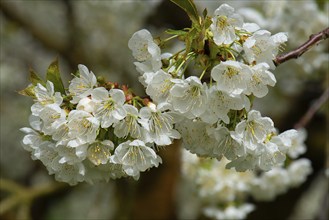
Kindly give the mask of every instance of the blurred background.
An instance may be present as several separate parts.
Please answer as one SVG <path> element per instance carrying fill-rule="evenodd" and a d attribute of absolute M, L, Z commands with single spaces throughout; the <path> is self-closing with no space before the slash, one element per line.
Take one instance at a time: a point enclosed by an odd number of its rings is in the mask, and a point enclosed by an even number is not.
<path fill-rule="evenodd" d="M 52 190 L 38 196 L 32 201 L 22 197 L 22 201 L 1 215 L 0 219 L 177 219 L 179 215 L 179 202 L 185 198 L 178 199 L 177 186 L 180 181 L 180 157 L 179 142 L 161 152 L 163 163 L 159 168 L 155 168 L 142 174 L 138 182 L 126 179 L 91 185 L 81 183 L 73 187 L 56 183 L 53 176 L 49 176 L 46 169 L 40 161 L 32 161 L 29 153 L 22 148 L 20 143 L 23 136 L 19 129 L 27 126 L 32 100 L 16 93 L 28 85 L 29 67 L 44 77 L 49 64 L 58 56 L 62 75 L 66 83 L 71 77 L 71 73 L 76 72 L 78 64 L 84 64 L 98 76 L 103 75 L 107 80 L 127 84 L 135 90 L 137 94 L 143 94 L 143 89 L 137 79 L 138 75 L 133 63 L 133 58 L 127 44 L 132 34 L 138 30 L 146 28 L 156 37 L 168 28 L 178 29 L 190 26 L 190 21 L 181 9 L 167 0 L 149 1 L 75 1 L 71 0 L 51 1 L 20 1 L 0 0 L 0 17 L 1 23 L 0 38 L 1 132 L 1 150 L 0 169 L 1 175 L 0 210 L 14 202 L 8 200 L 12 193 L 7 187 L 16 189 L 22 195 L 34 187 L 53 186 Z M 270 88 L 269 95 L 255 103 L 255 108 L 272 118 L 277 128 L 281 131 L 293 128 L 328 87 L 329 63 L 329 40 L 326 40 L 296 60 L 291 60 L 279 66 L 274 72 L 278 82 L 275 88 Z M 305 127 L 308 133 L 307 143 L 308 149 L 304 156 L 312 161 L 313 173 L 301 187 L 293 189 L 271 202 L 261 203 L 253 201 L 256 205 L 256 210 L 249 215 L 248 219 L 274 219 L 303 218 L 295 214 L 305 211 L 305 219 L 326 219 L 328 215 L 328 177 L 323 176 L 328 163 L 328 137 L 328 100 L 315 114 L 312 119 Z M 293 49 L 307 40 L 309 36 L 328 27 L 329 5 L 327 1 L 226 1 L 245 17 L 245 21 L 254 22 L 273 33 L 288 32 L 289 36 L 286 51 Z M 200 12 L 206 7 L 210 16 L 223 1 L 205 1 L 196 1 Z M 206 219 L 202 215 L 195 214 L 194 219 Z M 311 202 L 315 208 L 307 210 Z"/>

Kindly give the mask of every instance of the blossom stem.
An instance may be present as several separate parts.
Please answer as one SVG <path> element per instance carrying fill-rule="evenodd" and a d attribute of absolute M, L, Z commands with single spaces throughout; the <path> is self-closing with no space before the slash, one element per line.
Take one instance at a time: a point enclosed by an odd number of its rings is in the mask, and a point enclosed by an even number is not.
<path fill-rule="evenodd" d="M 177 74 L 182 67 L 189 59 L 193 54 L 193 52 L 191 52 L 187 54 L 186 59 L 185 57 L 175 71 L 176 73 Z"/>
<path fill-rule="evenodd" d="M 182 52 L 185 51 L 185 47 L 184 49 L 178 51 L 174 54 L 171 56 L 171 58 L 176 57 Z"/>
<path fill-rule="evenodd" d="M 316 34 L 311 35 L 307 41 L 306 42 L 295 49 L 287 53 L 282 55 L 278 55 L 273 61 L 276 66 L 278 66 L 283 63 L 291 59 L 296 59 L 306 52 L 312 47 L 322 41 L 328 38 L 329 38 L 329 27 L 327 27 L 327 28 L 323 30 Z"/>
<path fill-rule="evenodd" d="M 199 78 L 201 80 L 206 72 L 208 68 L 205 68 Z"/>
<path fill-rule="evenodd" d="M 162 43 L 165 43 L 179 36 L 180 35 L 174 35 L 172 36 L 167 38 L 163 40 L 162 39 Z"/>

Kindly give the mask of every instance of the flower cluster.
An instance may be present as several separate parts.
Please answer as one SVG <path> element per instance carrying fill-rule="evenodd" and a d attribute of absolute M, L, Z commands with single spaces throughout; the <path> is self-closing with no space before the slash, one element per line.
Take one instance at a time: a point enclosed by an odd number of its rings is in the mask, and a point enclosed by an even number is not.
<path fill-rule="evenodd" d="M 184 31 L 169 31 L 175 35 L 169 38 L 177 37 L 185 42 L 186 47 L 182 50 L 173 54 L 161 52 L 162 41 L 157 45 L 151 34 L 145 29 L 139 31 L 134 34 L 128 44 L 136 60 L 135 64 L 140 74 L 140 81 L 146 87 L 146 92 L 158 106 L 168 106 L 168 110 L 180 118 L 176 126 L 182 137 L 184 147 L 191 152 L 201 156 L 213 157 L 219 159 L 223 156 L 230 160 L 227 168 L 234 167 L 239 171 L 254 169 L 269 170 L 274 166 L 283 162 L 288 149 L 281 146 L 278 140 L 275 144 L 274 139 L 280 139 L 270 118 L 261 116 L 260 111 L 250 110 L 254 97 L 260 98 L 265 96 L 268 92 L 268 86 L 274 86 L 276 82 L 274 75 L 269 70 L 275 68 L 273 61 L 283 43 L 287 40 L 287 34 L 279 33 L 274 35 L 253 23 L 244 23 L 242 17 L 238 14 L 228 4 L 222 4 L 214 13 L 212 17 L 206 16 L 200 24 L 202 31 L 198 34 L 194 28 Z M 194 62 L 194 71 L 188 71 L 189 62 Z"/>
<path fill-rule="evenodd" d="M 276 198 L 276 196 L 283 194 L 290 188 L 297 187 L 304 182 L 306 178 L 312 171 L 311 165 L 308 159 L 303 158 L 293 161 L 287 165 L 275 167 L 271 171 L 259 173 L 250 171 L 242 172 L 236 172 L 231 169 L 224 169 L 227 162 L 225 159 L 219 161 L 215 159 L 197 157 L 186 150 L 182 151 L 182 180 L 180 190 L 182 191 L 178 200 L 181 207 L 179 215 L 183 219 L 197 219 L 202 215 L 212 219 L 243 219 L 256 208 L 254 204 L 250 203 L 249 197 L 251 197 L 258 201 L 270 201 Z M 297 132 L 298 139 L 303 139 L 304 133 L 302 130 Z M 298 149 L 303 149 L 303 144 L 295 142 Z M 194 206 L 193 212 L 189 207 Z"/>
<path fill-rule="evenodd" d="M 50 66 L 47 73 L 47 81 L 43 81 L 32 72 L 32 84 L 21 93 L 34 97 L 35 103 L 31 108 L 32 114 L 30 122 L 32 128 L 22 128 L 26 135 L 23 140 L 24 147 L 31 152 L 34 159 L 40 160 L 57 179 L 72 184 L 83 181 L 91 182 L 129 176 L 138 179 L 141 173 L 152 167 L 157 167 L 162 161 L 157 153 L 158 147 L 172 144 L 173 140 L 182 138 L 182 144 L 187 150 L 200 156 L 215 158 L 219 160 L 224 156 L 227 160 L 226 168 L 234 168 L 238 171 L 255 170 L 268 171 L 284 162 L 287 154 L 292 157 L 302 151 L 293 148 L 297 131 L 293 130 L 278 134 L 271 119 L 261 116 L 260 112 L 251 109 L 255 97 L 260 98 L 268 94 L 268 86 L 275 86 L 276 80 L 270 69 L 274 69 L 273 59 L 287 39 L 286 33 L 279 33 L 274 35 L 253 23 L 244 23 L 242 17 L 226 4 L 222 4 L 211 17 L 204 13 L 204 17 L 193 21 L 192 27 L 181 30 L 168 30 L 167 33 L 173 35 L 164 40 L 154 39 L 150 32 L 144 29 L 133 34 L 128 44 L 136 61 L 135 66 L 140 74 L 139 79 L 145 88 L 148 99 L 137 96 L 126 86 L 122 86 L 99 79 L 83 65 L 78 65 L 79 72 L 70 83 L 68 89 L 64 89 L 58 73 L 56 63 Z M 186 44 L 184 49 L 174 53 L 162 52 L 167 42 L 176 38 Z"/>
<path fill-rule="evenodd" d="M 103 86 L 98 82 L 94 74 L 83 65 L 79 65 L 79 74 L 70 83 L 68 92 L 64 94 L 54 91 L 54 84 L 49 80 L 43 86 L 40 82 L 31 88 L 35 103 L 31 107 L 32 114 L 30 118 L 30 124 L 32 128 L 22 128 L 21 130 L 27 134 L 23 139 L 23 143 L 26 149 L 32 152 L 32 157 L 42 161 L 52 175 L 53 172 L 57 179 L 72 184 L 82 181 L 94 182 L 96 180 L 131 176 L 136 179 L 140 178 L 140 173 L 162 162 L 160 157 L 156 153 L 155 144 L 163 146 L 171 144 L 173 139 L 180 137 L 178 132 L 173 129 L 174 120 L 170 113 L 164 112 L 165 106 L 158 107 L 151 103 L 144 106 L 144 100 L 134 96 L 125 86 L 122 90 L 109 83 Z"/>

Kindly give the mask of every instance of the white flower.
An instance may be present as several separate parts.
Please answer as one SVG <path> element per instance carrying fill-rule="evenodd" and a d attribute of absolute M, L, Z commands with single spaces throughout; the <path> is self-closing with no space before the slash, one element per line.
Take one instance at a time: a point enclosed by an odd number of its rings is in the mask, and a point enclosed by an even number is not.
<path fill-rule="evenodd" d="M 273 121 L 268 117 L 261 117 L 261 113 L 255 110 L 251 110 L 248 114 L 247 120 L 244 120 L 238 123 L 235 129 L 235 131 L 231 132 L 231 135 L 233 139 L 234 139 L 245 146 L 247 150 L 249 150 L 253 151 L 257 149 L 260 143 L 264 143 L 267 138 L 268 134 L 275 131 Z"/>
<path fill-rule="evenodd" d="M 65 110 L 61 109 L 57 104 L 51 104 L 46 106 L 40 111 L 39 116 L 42 120 L 43 121 L 43 125 L 42 132 L 47 135 L 52 135 L 57 129 L 60 125 L 66 122 L 66 114 Z"/>
<path fill-rule="evenodd" d="M 91 113 L 95 111 L 95 108 L 96 104 L 95 100 L 92 99 L 88 97 L 84 97 L 86 98 L 83 98 L 79 101 L 77 106 L 76 109 L 77 110 L 81 110 Z"/>
<path fill-rule="evenodd" d="M 214 206 L 207 207 L 203 209 L 203 212 L 205 216 L 215 219 L 245 219 L 249 213 L 253 211 L 255 208 L 256 207 L 252 204 L 246 203 L 239 206 L 229 205 L 228 207 L 224 208 L 212 207 Z"/>
<path fill-rule="evenodd" d="M 226 169 L 236 168 L 234 169 L 239 172 L 244 172 L 247 170 L 252 170 L 256 168 L 258 164 L 258 159 L 257 155 L 253 154 L 247 154 L 244 156 L 238 157 L 226 165 Z"/>
<path fill-rule="evenodd" d="M 97 166 L 101 164 L 105 164 L 108 163 L 111 155 L 111 151 L 114 149 L 114 145 L 112 141 L 108 140 L 103 140 L 105 141 L 97 141 L 89 145 L 87 153 L 87 157 L 93 164 Z"/>
<path fill-rule="evenodd" d="M 34 90 L 36 98 L 36 103 L 31 106 L 31 110 L 33 115 L 38 116 L 43 107 L 50 104 L 54 104 L 61 105 L 63 100 L 63 99 L 60 93 L 58 92 L 54 92 L 54 86 L 52 82 L 48 81 L 46 83 L 46 87 L 42 86 L 39 82 L 35 87 Z"/>
<path fill-rule="evenodd" d="M 135 66 L 136 66 L 136 70 L 140 73 L 141 73 L 141 76 L 138 77 L 140 83 L 145 87 L 147 87 L 150 83 L 151 79 L 152 80 L 155 73 L 156 72 L 159 70 L 160 70 L 160 68 L 153 70 L 153 68 L 149 67 L 145 64 L 138 62 L 134 62 Z"/>
<path fill-rule="evenodd" d="M 99 127 L 100 122 L 94 117 L 89 113 L 81 110 L 73 110 L 69 113 L 68 117 L 69 137 L 73 139 L 76 138 L 86 143 L 87 142 L 89 143 L 94 141 L 96 138 Z"/>
<path fill-rule="evenodd" d="M 144 61 L 151 58 L 152 56 L 153 55 L 158 54 L 160 57 L 160 50 L 156 44 L 154 43 L 153 38 L 149 31 L 145 29 L 143 29 L 134 33 L 132 37 L 130 39 L 128 43 L 128 47 L 132 50 L 133 54 L 134 57 L 139 61 Z"/>
<path fill-rule="evenodd" d="M 138 123 L 139 117 L 139 113 L 137 108 L 131 105 L 125 104 L 123 107 L 127 113 L 124 119 L 121 120 L 114 125 L 114 133 L 117 137 L 122 138 L 127 138 L 129 134 L 131 137 L 136 138 L 142 140 L 144 135 L 144 128 Z"/>
<path fill-rule="evenodd" d="M 123 169 L 121 164 L 116 164 L 108 162 L 106 164 L 102 164 L 96 165 L 88 160 L 85 160 L 83 164 L 84 164 L 86 170 L 85 174 L 84 179 L 87 183 L 92 184 L 100 182 L 107 182 L 111 179 L 115 179 L 123 177 L 127 177 L 127 176 Z"/>
<path fill-rule="evenodd" d="M 235 34 L 235 28 L 238 27 L 242 27 L 243 21 L 241 16 L 235 13 L 234 12 L 234 8 L 226 4 L 222 4 L 219 8 L 216 9 L 214 13 L 214 17 L 212 19 L 212 23 L 210 26 L 210 28 L 213 33 L 214 38 L 214 42 L 218 45 L 225 44 L 229 44 L 236 40 L 238 38 Z"/>
<path fill-rule="evenodd" d="M 152 148 L 146 146 L 145 143 L 139 140 L 132 141 L 128 141 L 120 144 L 115 150 L 115 152 L 112 158 L 113 163 L 122 164 L 122 167 L 126 174 L 133 177 L 137 180 L 139 179 L 140 173 L 154 166 L 158 166 L 162 161 L 161 159 L 155 152 Z"/>
<path fill-rule="evenodd" d="M 96 86 L 97 82 L 96 78 L 93 72 L 89 72 L 88 68 L 85 66 L 81 64 L 78 65 L 79 73 L 79 77 L 75 77 L 71 82 L 69 86 L 69 91 L 72 96 L 73 96 L 73 100 L 71 102 L 75 104 L 79 102 L 79 100 L 86 97 L 90 95 L 94 87 Z"/>
<path fill-rule="evenodd" d="M 267 172 L 264 172 L 258 177 L 253 178 L 251 182 L 251 195 L 258 201 L 270 201 L 274 199 L 277 195 L 285 193 L 288 189 L 289 185 L 289 175 L 286 169 L 284 169 L 280 167 L 274 167 L 273 169 Z"/>
<path fill-rule="evenodd" d="M 174 121 L 174 117 L 168 112 L 161 112 L 167 110 L 165 106 L 161 105 L 157 106 L 153 103 L 149 103 L 149 105 L 140 109 L 140 119 L 139 121 L 146 130 L 152 141 L 159 145 L 170 145 L 172 142 L 172 138 L 176 139 L 180 138 L 180 134 L 175 130 L 173 128 Z"/>
<path fill-rule="evenodd" d="M 154 41 L 152 35 L 145 28 L 133 34 L 128 43 L 128 47 L 132 50 L 134 56 L 139 62 L 135 62 L 137 69 L 143 76 L 140 80 L 143 84 L 151 79 L 147 78 L 150 76 L 160 69 L 162 65 L 161 60 L 161 51 L 158 45 Z"/>
<path fill-rule="evenodd" d="M 212 69 L 211 74 L 212 78 L 217 82 L 217 89 L 223 91 L 224 91 L 229 94 L 239 95 L 240 94 L 244 92 L 247 88 L 247 83 L 250 79 L 251 75 L 251 71 L 249 67 L 250 66 L 245 65 L 242 63 L 235 61 L 225 61 L 217 65 Z"/>
<path fill-rule="evenodd" d="M 231 168 L 233 167 L 238 171 L 252 170 L 256 168 L 267 171 L 271 169 L 274 166 L 280 165 L 284 162 L 285 158 L 284 153 L 280 151 L 277 145 L 269 140 L 271 134 L 275 131 L 273 123 L 271 119 L 267 117 L 262 117 L 258 111 L 253 110 L 248 113 L 248 120 L 244 120 L 237 124 L 235 131 L 231 131 L 231 137 L 241 144 L 244 149 L 244 154 L 238 155 L 240 156 L 233 160 L 228 164 L 227 163 L 227 168 Z"/>
<path fill-rule="evenodd" d="M 260 63 L 250 68 L 252 72 L 250 80 L 248 84 L 247 85 L 247 89 L 244 94 L 250 95 L 252 92 L 255 97 L 261 98 L 265 96 L 268 92 L 268 90 L 267 85 L 274 86 L 276 82 L 275 76 L 269 71 L 268 72 L 269 66 L 267 63 Z"/>
<path fill-rule="evenodd" d="M 139 61 L 144 61 L 152 59 L 161 60 L 161 55 L 160 57 L 161 52 L 159 47 L 158 46 L 154 41 L 152 36 L 148 30 L 144 29 L 143 29 L 136 32 L 135 32 L 128 42 L 128 48 L 132 50 L 134 58 Z"/>
<path fill-rule="evenodd" d="M 284 154 L 280 151 L 277 145 L 271 142 L 267 142 L 266 144 L 261 143 L 258 145 L 257 154 L 258 154 L 257 158 L 254 159 L 257 160 L 257 167 L 261 169 L 261 170 L 268 171 L 273 167 L 275 166 L 282 165 L 286 158 Z"/>
<path fill-rule="evenodd" d="M 240 196 L 247 192 L 249 189 L 248 183 L 253 176 L 251 172 L 239 173 L 233 170 L 229 170 L 224 168 L 227 162 L 226 158 L 221 161 L 211 158 L 202 158 L 197 165 L 199 165 L 197 175 L 196 177 L 192 177 L 197 184 L 198 190 L 198 194 L 201 199 L 205 201 L 216 201 L 219 203 L 226 203 L 236 201 L 238 200 Z"/>
<path fill-rule="evenodd" d="M 55 144 L 53 141 L 51 144 L 38 146 L 38 148 L 33 154 L 34 157 L 42 162 L 47 168 L 47 169 L 51 175 L 51 173 L 54 167 L 53 166 L 54 162 L 56 161 L 58 157 L 58 153 L 56 150 Z"/>
<path fill-rule="evenodd" d="M 231 109 L 234 110 L 240 110 L 244 108 L 249 109 L 250 104 L 249 100 L 246 96 L 242 94 L 238 95 L 229 94 L 223 91 L 218 90 L 216 86 L 214 86 L 209 89 L 208 103 L 209 103 L 205 112 L 205 113 L 200 116 L 202 120 L 208 123 L 215 123 L 219 120 L 221 120 L 227 124 L 230 122 L 230 118 L 228 117 L 228 113 Z"/>
<path fill-rule="evenodd" d="M 175 80 L 175 85 L 171 88 L 170 92 L 171 96 L 171 102 L 174 110 L 178 111 L 179 113 L 184 114 L 188 117 L 189 114 L 192 114 L 192 118 L 197 117 L 204 113 L 207 107 L 207 88 L 206 84 L 202 84 L 199 78 L 191 76 L 184 80 Z"/>
<path fill-rule="evenodd" d="M 56 180 L 61 182 L 65 182 L 71 185 L 75 185 L 79 182 L 83 182 L 84 180 L 85 173 L 85 169 L 84 165 L 80 162 L 80 163 L 71 164 L 65 163 L 54 162 L 51 167 L 47 167 L 48 170 L 50 174 L 55 174 L 55 178 Z"/>
<path fill-rule="evenodd" d="M 30 128 L 21 128 L 20 130 L 26 134 L 24 137 L 22 142 L 24 149 L 31 152 L 31 156 L 33 160 L 39 160 L 46 166 L 50 166 L 50 168 L 54 160 L 58 155 L 58 154 L 55 150 L 55 142 L 48 136 L 46 136 L 41 133 Z"/>
<path fill-rule="evenodd" d="M 271 32 L 264 30 L 260 30 L 255 32 L 252 36 L 247 39 L 243 45 L 244 50 L 246 55 L 246 58 L 250 64 L 254 62 L 259 63 L 265 62 L 269 65 L 271 69 L 275 69 L 275 64 L 274 66 L 273 60 L 278 53 L 279 50 L 279 46 L 283 43 L 287 41 L 287 34 L 283 33 L 279 33 L 275 35 L 271 36 Z"/>
<path fill-rule="evenodd" d="M 146 61 L 142 63 L 140 62 L 134 62 L 136 69 L 141 75 L 139 78 L 140 83 L 145 87 L 147 87 L 150 83 L 154 76 L 157 71 L 161 70 L 162 65 L 161 61 L 160 61 L 156 63 L 150 61 Z"/>
<path fill-rule="evenodd" d="M 62 164 L 67 163 L 71 165 L 81 162 L 85 159 L 87 155 L 87 151 L 88 145 L 87 143 L 83 143 L 75 144 L 78 142 L 74 142 L 74 145 L 72 142 L 68 142 L 68 144 L 66 145 L 58 145 L 56 146 L 56 150 L 58 153 L 59 159 L 58 163 Z"/>
<path fill-rule="evenodd" d="M 213 150 L 213 154 L 217 159 L 221 159 L 222 156 L 225 156 L 227 159 L 232 160 L 236 158 L 238 156 L 240 156 L 244 154 L 244 150 L 242 146 L 231 137 L 230 132 L 226 127 L 222 127 L 220 126 L 215 129 L 209 130 L 208 129 L 208 133 L 216 139 L 218 143 L 216 145 Z"/>
<path fill-rule="evenodd" d="M 243 23 L 242 29 L 252 33 L 258 31 L 260 28 L 258 24 L 254 23 Z"/>
<path fill-rule="evenodd" d="M 218 154 L 221 153 L 219 144 L 215 137 L 208 132 L 210 127 L 209 124 L 205 123 L 201 121 L 193 120 L 185 120 L 177 124 L 177 128 L 181 135 L 183 143 L 182 142 L 183 147 L 191 152 L 201 156 L 218 157 L 219 159 L 222 155 Z"/>
<path fill-rule="evenodd" d="M 288 154 L 291 158 L 295 159 L 296 158 L 300 155 L 306 152 L 306 146 L 304 142 L 306 138 L 307 132 L 306 134 L 306 130 L 302 129 L 299 130 L 291 129 L 280 134 L 276 137 L 271 138 L 274 139 L 275 143 L 277 143 L 280 148 L 280 150 Z"/>
<path fill-rule="evenodd" d="M 24 127 L 19 130 L 27 134 L 23 137 L 22 144 L 25 150 L 32 152 L 32 156 L 33 156 L 35 151 L 39 149 L 37 148 L 42 148 L 43 144 L 45 146 L 51 145 L 52 143 L 53 142 L 46 137 L 46 136 L 35 130 L 30 128 Z M 35 158 L 34 158 L 32 159 L 37 159 Z"/>
<path fill-rule="evenodd" d="M 307 158 L 303 158 L 292 162 L 289 166 L 288 169 L 288 173 L 290 181 L 290 185 L 293 187 L 297 187 L 298 186 L 305 181 L 308 175 L 312 173 L 312 168 L 310 160 L 306 159 Z"/>
<path fill-rule="evenodd" d="M 41 131 L 43 124 L 43 123 L 39 116 L 36 116 L 32 114 L 32 115 L 29 116 L 29 123 L 32 128 L 37 131 Z"/>
<path fill-rule="evenodd" d="M 57 154 L 54 150 L 55 146 L 55 142 L 48 136 L 45 135 L 39 131 L 39 126 L 33 128 L 35 128 L 36 129 L 26 128 L 27 127 L 19 129 L 26 134 L 23 139 L 22 142 L 23 148 L 28 151 L 31 152 L 31 156 L 33 160 L 41 160 L 45 165 L 51 163 L 53 160 L 57 155 Z M 37 117 L 32 115 L 30 118 L 30 123 L 34 125 L 36 120 L 41 120 Z"/>
<path fill-rule="evenodd" d="M 160 70 L 156 72 L 148 84 L 146 89 L 146 93 L 151 97 L 153 101 L 159 103 L 166 102 L 171 99 L 170 98 L 170 90 L 173 86 L 174 84 L 172 81 L 173 78 L 172 75 L 160 69 Z"/>
<path fill-rule="evenodd" d="M 112 124 L 117 122 L 122 119 L 126 116 L 126 112 L 124 108 L 123 109 L 123 105 L 125 101 L 125 96 L 122 90 L 116 89 L 112 89 L 108 92 L 104 87 L 100 87 L 95 89 L 94 89 L 92 93 L 92 99 L 97 101 L 94 114 L 97 119 L 100 120 L 102 129 L 103 128 L 107 128 L 111 126 Z"/>

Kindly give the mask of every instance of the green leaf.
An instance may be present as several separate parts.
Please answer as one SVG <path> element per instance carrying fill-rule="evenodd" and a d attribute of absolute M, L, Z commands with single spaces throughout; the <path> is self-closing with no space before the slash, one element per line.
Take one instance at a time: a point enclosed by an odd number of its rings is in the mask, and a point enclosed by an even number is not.
<path fill-rule="evenodd" d="M 29 78 L 30 82 L 34 85 L 38 85 L 36 84 L 39 83 L 45 86 L 46 83 L 40 78 L 42 77 L 39 77 L 37 73 L 31 68 L 30 67 L 29 74 L 30 72 L 30 76 Z"/>
<path fill-rule="evenodd" d="M 187 14 L 191 20 L 194 24 L 198 24 L 199 26 L 199 17 L 198 12 L 194 3 L 193 0 L 169 0 L 184 10 Z"/>
<path fill-rule="evenodd" d="M 34 98 L 35 98 L 35 94 L 34 89 L 35 85 L 32 84 L 30 85 L 24 89 L 20 91 L 18 91 L 19 94 L 24 96 L 28 96 Z"/>
<path fill-rule="evenodd" d="M 207 9 L 208 8 L 205 8 L 202 14 L 203 14 L 203 16 L 205 19 L 208 14 Z"/>
<path fill-rule="evenodd" d="M 51 63 L 47 70 L 47 72 L 46 79 L 54 84 L 54 90 L 63 94 L 65 94 L 65 90 L 60 74 L 58 62 L 58 61 L 57 57 L 56 60 Z"/>

